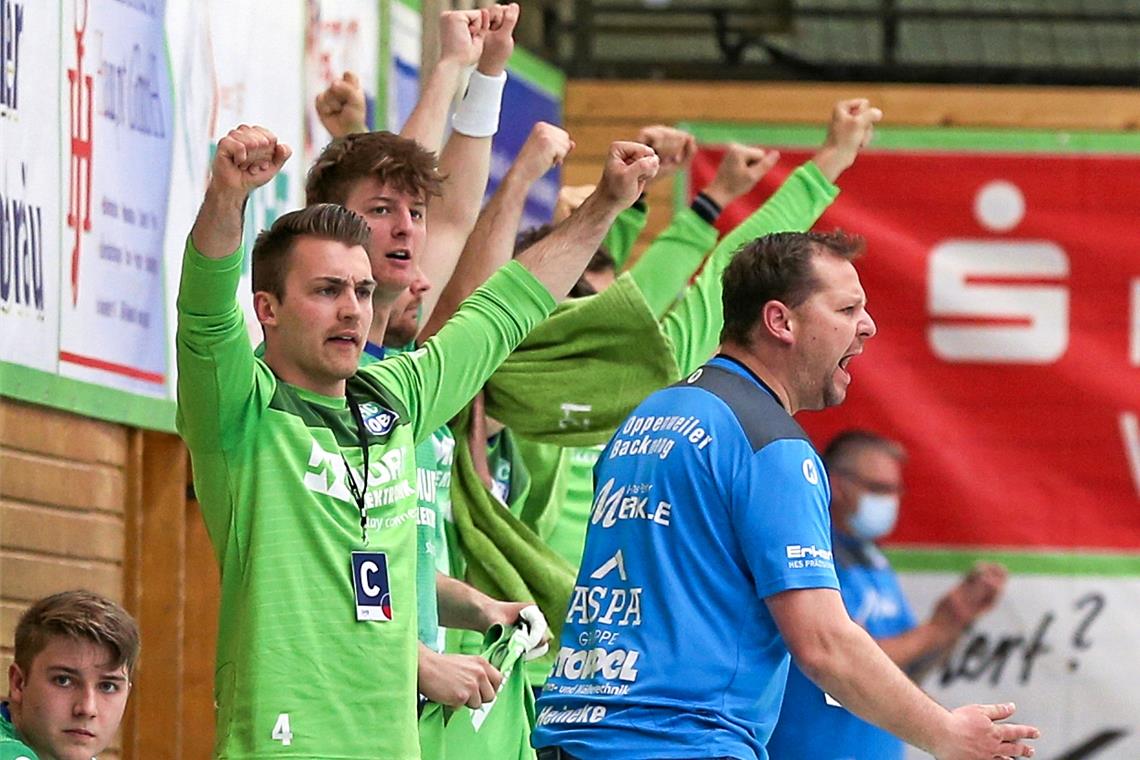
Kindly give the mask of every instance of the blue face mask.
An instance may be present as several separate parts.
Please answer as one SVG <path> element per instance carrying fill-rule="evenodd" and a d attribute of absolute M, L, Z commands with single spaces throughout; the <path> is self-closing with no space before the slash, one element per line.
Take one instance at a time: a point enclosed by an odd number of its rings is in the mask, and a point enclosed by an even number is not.
<path fill-rule="evenodd" d="M 853 536 L 863 541 L 875 541 L 891 532 L 896 523 L 899 506 L 899 499 L 898 495 L 877 494 L 866 492 L 859 496 L 854 514 L 847 519 L 848 527 Z"/>

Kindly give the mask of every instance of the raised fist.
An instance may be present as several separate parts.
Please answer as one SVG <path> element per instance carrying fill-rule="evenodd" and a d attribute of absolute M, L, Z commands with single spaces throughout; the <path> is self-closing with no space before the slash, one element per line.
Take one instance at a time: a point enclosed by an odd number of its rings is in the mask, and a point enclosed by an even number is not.
<path fill-rule="evenodd" d="M 568 154 L 574 147 L 574 142 L 565 130 L 545 122 L 537 122 L 532 129 L 526 141 L 517 155 L 512 168 L 524 182 L 533 183 L 554 167 L 561 165 Z"/>
<path fill-rule="evenodd" d="M 882 110 L 871 106 L 870 101 L 866 99 L 854 99 L 839 102 L 834 106 L 826 138 L 814 162 L 832 181 L 853 164 L 859 151 L 870 143 L 874 132 L 874 125 L 883 118 Z"/>
<path fill-rule="evenodd" d="M 616 205 L 620 208 L 626 208 L 633 204 L 645 190 L 646 185 L 656 174 L 659 167 L 659 160 L 652 147 L 636 142 L 618 141 L 611 144 L 607 155 L 602 177 L 595 194 L 605 201 Z"/>
<path fill-rule="evenodd" d="M 328 88 L 316 97 L 315 107 L 322 124 L 335 139 L 356 132 L 366 131 L 366 97 L 357 77 L 352 71 L 345 71 L 341 79 L 333 81 Z"/>
<path fill-rule="evenodd" d="M 488 8 L 489 17 L 483 45 L 483 51 L 478 63 L 478 71 L 487 76 L 497 76 L 503 72 L 514 48 L 513 32 L 519 18 L 520 10 L 518 3 L 511 3 L 507 5 L 493 5 Z"/>
<path fill-rule="evenodd" d="M 268 130 L 258 126 L 241 125 L 231 131 L 219 141 L 216 154 L 211 169 L 211 187 L 219 191 L 247 193 L 265 184 L 276 175 L 291 155 L 291 150 L 284 144 L 278 142 L 276 136 Z"/>
<path fill-rule="evenodd" d="M 735 144 L 730 144 L 713 180 L 703 192 L 723 209 L 737 198 L 751 190 L 776 163 L 780 155 L 778 151 Z"/>
<path fill-rule="evenodd" d="M 636 141 L 652 147 L 660 161 L 659 169 L 656 179 L 658 180 L 671 175 L 690 162 L 696 150 L 696 142 L 693 136 L 679 129 L 662 125 L 654 125 L 642 128 L 639 132 Z"/>
<path fill-rule="evenodd" d="M 461 11 L 446 11 L 441 14 L 439 26 L 440 44 L 440 60 L 452 60 L 463 66 L 474 65 L 479 61 L 483 52 L 485 37 L 489 22 L 489 13 L 487 9 Z"/>

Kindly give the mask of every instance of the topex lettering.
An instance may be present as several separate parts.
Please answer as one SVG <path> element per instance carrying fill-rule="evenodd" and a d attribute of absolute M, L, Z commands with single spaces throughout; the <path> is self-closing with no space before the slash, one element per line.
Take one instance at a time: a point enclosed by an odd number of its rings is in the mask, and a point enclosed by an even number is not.
<path fill-rule="evenodd" d="M 552 676 L 572 681 L 591 679 L 600 674 L 603 679 L 630 682 L 636 682 L 638 675 L 636 664 L 640 654 L 636 651 L 617 649 L 610 651 L 601 648 L 578 650 L 563 646 L 559 651 Z"/>

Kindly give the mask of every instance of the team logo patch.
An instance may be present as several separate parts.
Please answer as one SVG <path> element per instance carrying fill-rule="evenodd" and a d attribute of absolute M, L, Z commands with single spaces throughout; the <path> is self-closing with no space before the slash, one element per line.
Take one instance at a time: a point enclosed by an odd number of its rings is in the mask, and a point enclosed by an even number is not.
<path fill-rule="evenodd" d="M 391 621 L 393 616 L 387 558 L 386 553 L 378 552 L 352 552 L 352 568 L 355 599 L 356 617 L 357 621 Z"/>
<path fill-rule="evenodd" d="M 804 460 L 802 464 L 802 469 L 804 477 L 811 484 L 816 486 L 819 482 L 819 473 L 814 461 L 810 458 Z"/>
<path fill-rule="evenodd" d="M 361 416 L 365 427 L 370 434 L 377 436 L 387 435 L 395 425 L 399 418 L 396 413 L 374 402 L 367 402 L 360 405 Z"/>

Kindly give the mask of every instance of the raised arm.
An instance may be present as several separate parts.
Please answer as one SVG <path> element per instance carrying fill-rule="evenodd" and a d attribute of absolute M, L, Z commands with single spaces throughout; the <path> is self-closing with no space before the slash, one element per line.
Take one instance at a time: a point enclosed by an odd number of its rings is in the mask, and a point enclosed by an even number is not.
<path fill-rule="evenodd" d="M 277 142 L 275 135 L 261 127 L 243 125 L 232 130 L 219 141 L 204 200 L 191 231 L 191 239 L 198 252 L 209 258 L 222 258 L 233 253 L 241 245 L 244 207 L 250 193 L 270 180 L 280 169 L 292 153 L 286 145 Z"/>
<path fill-rule="evenodd" d="M 575 283 L 619 212 L 633 203 L 643 192 L 646 184 L 656 173 L 659 161 L 652 149 L 640 143 L 628 142 L 614 142 L 609 149 L 601 180 L 594 192 L 562 223 L 549 235 L 521 254 L 517 260 L 524 266 L 557 298 L 563 298 Z"/>
<path fill-rule="evenodd" d="M 454 314 L 460 303 L 500 267 L 511 259 L 527 196 L 534 183 L 555 166 L 559 166 L 573 147 L 569 134 L 554 125 L 539 121 L 533 128 L 515 160 L 482 213 L 468 238 L 455 271 L 420 333 L 421 341 L 431 336 Z"/>
<path fill-rule="evenodd" d="M 1029 757 L 1034 750 L 1022 740 L 1037 738 L 1040 732 L 1032 726 L 998 723 L 1014 714 L 1013 705 L 971 705 L 948 711 L 928 697 L 895 666 L 864 630 L 849 619 L 838 592 L 830 588 L 785 590 L 765 600 L 791 654 L 806 675 L 849 710 L 941 760 L 991 760 L 996 757 Z"/>
<path fill-rule="evenodd" d="M 483 33 L 482 46 L 476 69 L 472 72 L 464 98 L 457 108 L 452 121 L 453 130 L 440 156 L 440 171 L 444 178 L 442 194 L 429 200 L 427 241 L 421 268 L 434 288 L 424 295 L 423 313 L 430 315 L 454 272 L 457 260 L 476 222 L 488 180 L 492 139 L 498 128 L 502 94 L 506 79 L 506 64 L 514 48 L 513 32 L 519 16 L 519 6 L 514 3 L 507 5 L 493 5 L 486 9 L 487 25 Z"/>
<path fill-rule="evenodd" d="M 448 111 L 459 87 L 459 79 L 464 67 L 476 64 L 482 55 L 484 38 L 489 19 L 488 10 L 481 9 L 465 11 L 444 11 L 440 17 L 439 28 L 441 49 L 440 58 L 433 69 L 412 112 L 400 131 L 401 136 L 414 140 L 427 150 L 438 153 L 442 145 Z"/>
<path fill-rule="evenodd" d="M 350 134 L 367 131 L 366 120 L 366 96 L 356 74 L 350 71 L 345 71 L 341 79 L 335 80 L 315 98 L 315 109 L 322 124 L 333 138 L 340 138 Z"/>
<path fill-rule="evenodd" d="M 271 180 L 290 155 L 289 148 L 277 142 L 273 133 L 258 127 L 242 126 L 229 132 L 218 144 L 205 197 L 186 246 L 177 301 L 176 355 L 178 371 L 177 392 L 178 396 L 177 427 L 196 458 L 217 454 L 243 438 L 252 427 L 255 397 L 256 363 L 235 294 L 243 266 L 241 248 L 244 204 L 251 191 Z M 228 530 L 228 515 L 209 510 L 205 511 L 214 538 Z M 210 500 L 211 509 L 216 510 L 229 503 L 226 499 Z"/>

